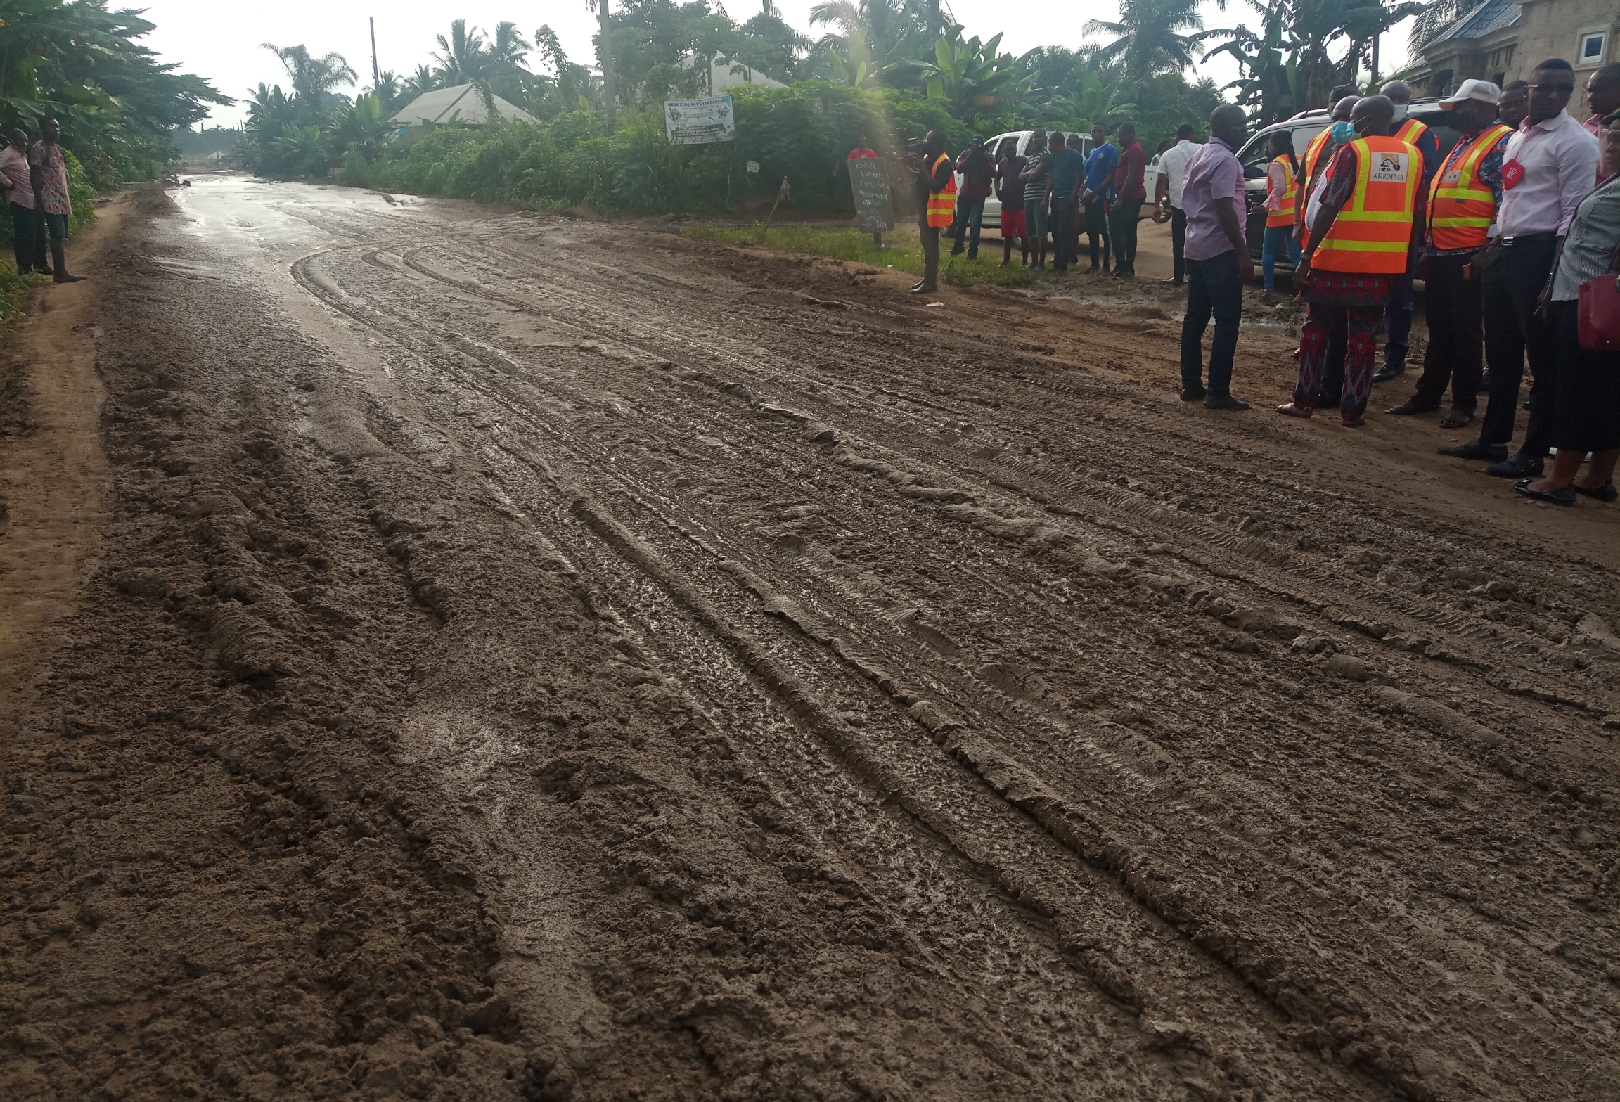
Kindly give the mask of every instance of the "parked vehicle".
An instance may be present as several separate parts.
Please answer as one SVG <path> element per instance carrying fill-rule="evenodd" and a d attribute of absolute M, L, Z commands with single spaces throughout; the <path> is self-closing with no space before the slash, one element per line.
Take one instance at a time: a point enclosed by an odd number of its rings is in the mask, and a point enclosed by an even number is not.
<path fill-rule="evenodd" d="M 1018 138 L 1017 153 L 1022 156 L 1028 156 L 1028 145 L 1032 129 L 1001 133 L 986 140 L 985 147 L 993 158 L 1002 141 L 1009 136 Z M 981 232 L 994 228 L 999 233 L 1001 222 L 1001 204 L 994 190 L 986 200 L 982 222 Z M 1088 132 L 1082 135 L 1082 152 L 1088 154 L 1094 145 Z M 963 178 L 961 173 L 956 173 L 957 188 L 962 188 Z"/>
<path fill-rule="evenodd" d="M 1302 161 L 1307 147 L 1312 139 L 1329 125 L 1329 111 L 1322 109 L 1307 112 L 1261 129 L 1243 146 L 1238 155 L 1245 177 L 1246 207 L 1246 232 L 1251 254 L 1256 263 L 1260 263 L 1266 219 L 1265 200 L 1267 191 L 1266 174 L 1271 158 L 1268 152 L 1271 135 L 1284 131 L 1291 135 L 1295 153 Z M 1449 117 L 1434 98 L 1413 102 L 1408 114 L 1437 132 L 1443 151 L 1449 151 L 1459 135 L 1458 131 L 1449 125 Z M 1285 271 L 1292 267 L 1286 255 L 1276 257 L 1276 264 Z"/>

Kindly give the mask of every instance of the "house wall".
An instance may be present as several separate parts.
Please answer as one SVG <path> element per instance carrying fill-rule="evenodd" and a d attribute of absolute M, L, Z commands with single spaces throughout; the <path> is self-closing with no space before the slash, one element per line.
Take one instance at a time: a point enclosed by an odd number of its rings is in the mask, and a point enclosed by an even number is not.
<path fill-rule="evenodd" d="M 1571 101 L 1569 111 L 1577 118 L 1584 119 L 1590 112 L 1585 91 L 1585 83 L 1592 70 L 1603 64 L 1620 59 L 1616 38 L 1620 28 L 1620 13 L 1614 0 L 1521 0 L 1522 14 L 1516 29 L 1517 45 L 1514 72 L 1507 79 L 1528 79 L 1535 65 L 1542 60 L 1559 56 L 1576 67 L 1578 103 Z M 1603 52 L 1596 58 L 1580 58 L 1577 54 L 1581 33 L 1590 29 L 1607 31 Z"/>

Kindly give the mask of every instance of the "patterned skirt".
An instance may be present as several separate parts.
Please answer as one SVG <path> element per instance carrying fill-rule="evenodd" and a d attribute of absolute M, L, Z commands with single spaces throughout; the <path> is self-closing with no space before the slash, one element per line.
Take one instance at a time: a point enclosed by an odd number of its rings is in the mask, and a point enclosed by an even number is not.
<path fill-rule="evenodd" d="M 1367 307 L 1385 304 L 1388 300 L 1392 281 L 1398 277 L 1386 274 L 1342 272 L 1312 268 L 1307 279 L 1303 298 L 1308 303 Z"/>

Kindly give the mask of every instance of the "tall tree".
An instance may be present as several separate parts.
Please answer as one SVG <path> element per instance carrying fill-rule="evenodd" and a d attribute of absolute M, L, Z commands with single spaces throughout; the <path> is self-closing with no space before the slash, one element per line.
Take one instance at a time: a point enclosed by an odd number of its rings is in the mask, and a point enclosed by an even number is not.
<path fill-rule="evenodd" d="M 476 28 L 469 31 L 465 19 L 452 20 L 449 39 L 441 34 L 436 37 L 440 50 L 432 55 L 436 63 L 439 77 L 444 86 L 454 86 L 479 79 L 489 60 L 483 36 Z"/>
<path fill-rule="evenodd" d="M 1111 35 L 1113 40 L 1098 49 L 1098 57 L 1105 60 L 1120 59 L 1129 80 L 1140 81 L 1162 73 L 1182 71 L 1192 65 L 1195 45 L 1208 36 L 1198 11 L 1198 0 L 1121 0 L 1119 21 L 1090 20 L 1082 29 L 1087 35 Z"/>
<path fill-rule="evenodd" d="M 262 46 L 276 55 L 287 72 L 295 95 L 320 108 L 336 89 L 352 84 L 357 80 L 357 74 L 342 55 L 334 52 L 315 58 L 304 45 L 281 47 L 266 43 Z"/>

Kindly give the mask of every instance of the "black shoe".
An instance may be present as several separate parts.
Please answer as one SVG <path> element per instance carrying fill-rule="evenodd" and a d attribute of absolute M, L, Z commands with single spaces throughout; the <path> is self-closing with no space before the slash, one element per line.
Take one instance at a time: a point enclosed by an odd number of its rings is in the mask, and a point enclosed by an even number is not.
<path fill-rule="evenodd" d="M 1207 393 L 1203 387 L 1196 389 L 1184 389 L 1181 393 L 1181 400 L 1185 402 L 1201 401 L 1205 400 Z"/>
<path fill-rule="evenodd" d="M 1620 499 L 1620 494 L 1613 482 L 1610 482 L 1599 488 L 1584 487 L 1576 484 L 1571 487 L 1576 493 L 1593 498 L 1600 501 L 1612 503 Z"/>
<path fill-rule="evenodd" d="M 1389 381 L 1405 373 L 1405 367 L 1386 364 L 1372 375 L 1372 383 L 1380 383 Z"/>
<path fill-rule="evenodd" d="M 1439 410 L 1439 402 L 1432 403 L 1420 400 L 1415 394 L 1401 404 L 1386 410 L 1387 414 L 1400 416 L 1418 414 Z"/>
<path fill-rule="evenodd" d="M 1476 439 L 1461 445 L 1437 449 L 1439 454 L 1460 459 L 1475 461 L 1501 461 L 1507 459 L 1507 444 L 1486 444 Z"/>
<path fill-rule="evenodd" d="M 1232 411 L 1243 411 L 1251 408 L 1249 404 L 1228 394 L 1220 396 L 1211 395 L 1206 398 L 1204 404 L 1206 409 Z"/>
<path fill-rule="evenodd" d="M 46 276 L 55 276 L 55 270 L 49 267 L 40 267 L 33 270 L 38 274 Z"/>
<path fill-rule="evenodd" d="M 1163 284 L 1173 287 L 1181 287 L 1185 285 L 1183 280 L 1179 280 L 1174 278 L 1169 278 L 1159 281 Z"/>
<path fill-rule="evenodd" d="M 954 256 L 962 255 L 965 250 L 964 247 L 953 247 L 950 251 L 949 255 Z"/>
<path fill-rule="evenodd" d="M 1531 479 L 1525 478 L 1514 483 L 1514 491 L 1523 496 L 1561 506 L 1573 506 L 1576 501 L 1576 492 L 1573 486 L 1551 491 L 1537 491 L 1530 488 Z"/>
<path fill-rule="evenodd" d="M 1543 458 L 1525 455 L 1522 451 L 1511 457 L 1493 464 L 1485 468 L 1485 473 L 1497 477 L 1523 479 L 1540 477 L 1543 473 Z"/>
<path fill-rule="evenodd" d="M 911 289 L 911 294 L 927 294 L 936 293 L 938 289 L 936 285 L 928 285 L 920 283 Z"/>

